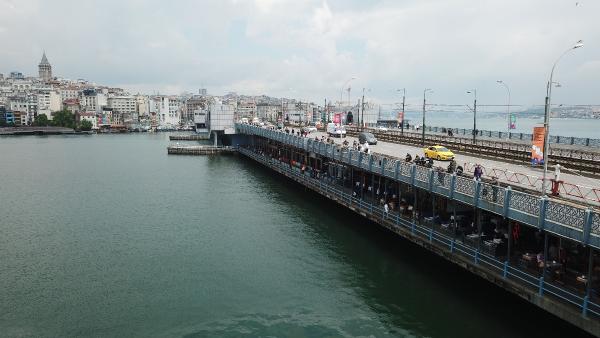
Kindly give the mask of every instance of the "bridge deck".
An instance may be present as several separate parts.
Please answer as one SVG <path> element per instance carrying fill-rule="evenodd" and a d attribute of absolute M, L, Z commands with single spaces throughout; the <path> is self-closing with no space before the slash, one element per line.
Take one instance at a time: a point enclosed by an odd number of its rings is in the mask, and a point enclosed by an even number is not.
<path fill-rule="evenodd" d="M 544 169 L 516 163 L 510 163 L 499 159 L 485 158 L 467 154 L 455 152 L 456 156 L 456 161 L 458 165 L 466 166 L 467 172 L 471 164 L 479 164 L 484 167 L 484 177 L 490 178 L 495 175 L 501 183 L 526 189 L 541 192 L 541 180 Z M 411 145 L 378 141 L 377 145 L 373 145 L 369 146 L 372 153 L 379 153 L 388 156 L 404 159 L 408 152 L 414 157 L 416 155 L 423 156 L 423 148 Z M 589 191 L 597 188 L 600 193 L 600 178 L 583 176 L 573 171 L 569 171 L 569 167 L 561 169 L 560 179 L 567 183 L 584 187 L 588 187 Z M 339 145 L 345 140 L 348 140 L 352 146 L 353 141 L 358 141 L 356 137 L 348 136 L 342 139 L 333 138 L 334 142 Z M 323 136 L 327 137 L 326 132 L 317 132 L 309 134 L 309 138 L 320 138 Z M 434 161 L 434 166 L 440 166 L 445 169 L 448 165 L 448 161 Z M 561 196 L 569 200 L 581 202 L 582 198 L 566 195 Z M 548 179 L 553 178 L 554 176 L 553 168 L 549 168 Z M 593 203 L 595 199 L 591 198 L 586 201 L 595 205 L 599 205 L 600 203 Z M 502 175 L 501 170 L 493 170 L 493 168 L 507 170 L 506 175 Z M 596 195 L 596 200 L 600 197 Z M 522 176 L 527 174 L 529 177 Z"/>

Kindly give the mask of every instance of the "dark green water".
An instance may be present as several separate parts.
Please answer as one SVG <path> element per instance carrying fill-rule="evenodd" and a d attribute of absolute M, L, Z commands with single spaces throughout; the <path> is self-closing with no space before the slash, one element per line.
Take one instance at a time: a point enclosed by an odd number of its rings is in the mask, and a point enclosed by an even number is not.
<path fill-rule="evenodd" d="M 0 336 L 5 337 L 335 337 L 522 337 L 555 336 L 576 337 L 582 333 L 539 310 L 384 231 L 242 157 L 194 157 L 166 155 L 167 134 L 147 135 L 103 135 L 93 136 L 0 138 Z"/>

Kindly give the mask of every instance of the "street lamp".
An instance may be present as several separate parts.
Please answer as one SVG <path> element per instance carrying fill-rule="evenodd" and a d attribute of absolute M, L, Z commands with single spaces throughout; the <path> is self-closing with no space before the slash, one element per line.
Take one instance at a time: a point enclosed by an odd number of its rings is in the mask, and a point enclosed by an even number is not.
<path fill-rule="evenodd" d="M 356 79 L 356 77 L 352 77 L 345 82 L 340 91 L 340 107 L 342 106 L 343 100 L 343 93 L 344 89 L 351 81 Z"/>
<path fill-rule="evenodd" d="M 422 146 L 425 146 L 425 122 L 426 104 L 426 93 L 429 92 L 433 92 L 432 89 L 426 88 L 423 93 L 423 108 L 422 127 Z"/>
<path fill-rule="evenodd" d="M 364 128 L 364 124 L 365 126 L 364 119 L 364 113 L 365 103 L 364 98 L 365 92 L 365 88 L 363 88 L 362 91 L 362 95 L 361 112 L 362 116 L 360 117 L 361 129 L 362 131 Z M 371 92 L 371 88 L 367 89 L 367 92 Z"/>
<path fill-rule="evenodd" d="M 402 108 L 402 118 L 400 122 L 401 124 L 401 134 L 403 135 L 405 112 L 405 100 L 406 90 L 404 87 L 402 90 L 403 93 Z M 402 91 L 399 89 L 397 89 L 398 92 Z"/>
<path fill-rule="evenodd" d="M 471 90 L 466 92 L 474 94 L 474 99 L 473 114 L 474 112 L 473 119 L 473 144 L 477 143 L 476 142 L 477 129 L 476 128 L 476 118 L 477 98 L 477 93 L 476 89 Z"/>
<path fill-rule="evenodd" d="M 503 85 L 507 91 L 508 96 L 507 113 L 507 138 L 510 136 L 511 124 L 510 108 L 511 98 L 511 93 L 509 87 L 505 82 L 501 80 L 497 80 L 497 83 Z"/>
<path fill-rule="evenodd" d="M 548 161 L 549 139 L 549 120 L 553 79 L 553 74 L 557 64 L 566 54 L 572 50 L 583 47 L 584 45 L 582 40 L 579 40 L 575 45 L 563 52 L 553 65 L 547 85 L 547 95 L 545 101 L 544 129 L 544 141 L 543 160 L 544 172 L 543 170 L 542 190 L 542 194 L 545 195 L 546 193 L 546 180 Z"/>

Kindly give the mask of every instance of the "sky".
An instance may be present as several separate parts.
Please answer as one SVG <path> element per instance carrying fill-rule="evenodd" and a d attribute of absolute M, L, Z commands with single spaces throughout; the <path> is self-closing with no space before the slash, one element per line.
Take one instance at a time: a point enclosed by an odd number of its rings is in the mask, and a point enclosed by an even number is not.
<path fill-rule="evenodd" d="M 477 89 L 478 105 L 507 104 L 507 90 L 495 81 L 502 80 L 510 87 L 512 104 L 543 105 L 549 75 L 555 60 L 579 40 L 583 40 L 586 46 L 567 53 L 556 68 L 554 78 L 562 87 L 553 89 L 553 102 L 567 104 L 599 104 L 600 72 L 600 0 L 403 0 L 385 1 L 361 0 L 228 0 L 186 1 L 133 0 L 73 1 L 0 0 L 0 74 L 16 70 L 29 75 L 37 75 L 37 66 L 45 49 L 55 76 L 73 79 L 83 78 L 94 83 L 123 87 L 131 92 L 176 94 L 207 88 L 210 94 L 220 95 L 233 91 L 242 94 L 280 96 L 322 103 L 326 99 L 330 101 L 348 100 L 348 92 L 341 89 L 351 87 L 350 100 L 355 102 L 364 90 L 367 100 L 391 104 L 402 101 L 401 89 L 406 88 L 407 103 L 415 107 L 422 103 L 424 88 L 431 88 L 433 92 L 427 94 L 428 102 L 440 104 L 467 104 L 474 99 L 466 90 Z"/>

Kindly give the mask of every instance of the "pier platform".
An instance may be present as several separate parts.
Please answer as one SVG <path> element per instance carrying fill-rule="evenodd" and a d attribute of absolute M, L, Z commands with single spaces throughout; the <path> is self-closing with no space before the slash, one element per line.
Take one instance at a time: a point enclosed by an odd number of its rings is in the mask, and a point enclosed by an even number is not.
<path fill-rule="evenodd" d="M 206 133 L 200 134 L 193 133 L 195 134 L 188 134 L 170 135 L 169 138 L 172 141 L 190 141 L 209 140 L 210 138 L 210 134 Z"/>
<path fill-rule="evenodd" d="M 172 145 L 167 147 L 168 154 L 177 155 L 206 155 L 229 154 L 233 154 L 237 152 L 236 147 L 220 146 L 214 147 L 216 146 L 197 145 L 193 146 L 185 145 Z"/>

